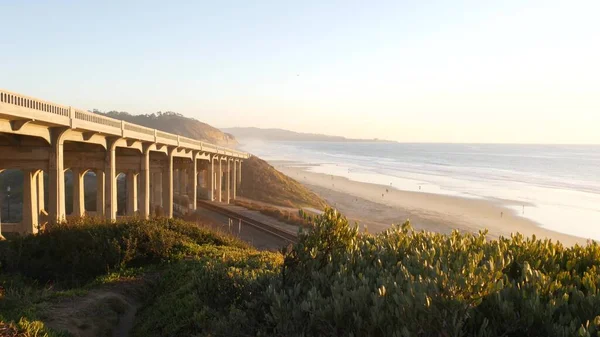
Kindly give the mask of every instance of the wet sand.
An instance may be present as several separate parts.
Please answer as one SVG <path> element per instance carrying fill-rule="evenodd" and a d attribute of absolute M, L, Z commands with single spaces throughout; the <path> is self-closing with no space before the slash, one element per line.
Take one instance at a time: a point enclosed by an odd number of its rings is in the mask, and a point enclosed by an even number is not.
<path fill-rule="evenodd" d="M 534 234 L 539 238 L 548 238 L 559 241 L 566 245 L 585 244 L 587 239 L 548 230 L 531 220 L 518 216 L 514 211 L 503 206 L 512 203 L 508 200 L 471 199 L 444 195 L 399 190 L 392 187 L 353 181 L 347 178 L 306 171 L 309 165 L 290 162 L 274 161 L 270 163 L 280 171 L 302 183 L 320 196 L 350 219 L 357 221 L 370 232 L 378 232 L 386 229 L 392 224 L 400 224 L 409 219 L 415 229 L 447 233 L 455 229 L 468 232 L 476 232 L 487 229 L 490 237 L 508 236 L 512 233 L 518 232 L 528 236 Z"/>

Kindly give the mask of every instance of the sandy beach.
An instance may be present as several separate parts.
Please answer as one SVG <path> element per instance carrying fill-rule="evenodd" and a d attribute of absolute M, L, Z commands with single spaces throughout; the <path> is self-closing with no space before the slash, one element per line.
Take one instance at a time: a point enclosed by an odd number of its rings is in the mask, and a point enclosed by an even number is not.
<path fill-rule="evenodd" d="M 465 198 L 427 193 L 397 190 L 395 187 L 352 181 L 346 178 L 307 171 L 308 165 L 281 161 L 269 162 L 278 170 L 302 183 L 320 196 L 350 219 L 358 222 L 361 226 L 366 226 L 369 232 L 378 232 L 386 229 L 392 224 L 400 224 L 409 219 L 415 229 L 447 233 L 455 229 L 471 232 L 488 229 L 490 237 L 507 236 L 515 232 L 530 236 L 534 234 L 539 238 L 548 238 L 559 241 L 566 245 L 585 244 L 587 239 L 551 231 L 528 219 L 520 217 L 513 211 L 503 206 L 510 204 L 511 200 L 490 200 Z"/>

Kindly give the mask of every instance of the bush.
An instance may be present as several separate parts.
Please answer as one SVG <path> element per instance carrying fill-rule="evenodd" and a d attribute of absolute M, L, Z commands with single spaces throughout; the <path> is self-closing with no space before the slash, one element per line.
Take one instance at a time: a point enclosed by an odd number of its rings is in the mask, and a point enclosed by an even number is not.
<path fill-rule="evenodd" d="M 247 247 L 244 243 L 236 240 L 179 220 L 161 218 L 149 220 L 129 220 L 125 222 L 111 223 L 103 220 L 83 219 L 54 226 L 44 232 L 34 236 L 27 236 L 0 243 L 0 264 L 5 271 L 21 273 L 26 276 L 42 282 L 61 282 L 69 284 L 80 284 L 100 275 L 120 268 L 179 259 L 186 255 L 191 254 L 202 244 L 223 245 L 232 245 L 240 247 Z"/>
<path fill-rule="evenodd" d="M 600 336 L 600 246 L 595 243 L 567 248 L 558 243 L 515 235 L 511 237 L 488 241 L 485 232 L 474 234 L 453 233 L 448 235 L 414 231 L 407 222 L 378 235 L 361 234 L 336 212 L 329 210 L 322 216 L 316 217 L 310 233 L 300 235 L 298 243 L 286 254 L 281 268 L 276 268 L 277 263 L 248 267 L 227 261 L 228 252 L 217 253 L 212 260 L 205 260 L 180 267 L 174 274 L 163 280 L 158 292 L 159 297 L 146 308 L 138 334 L 151 336 L 189 334 L 227 336 L 458 336 Z M 162 323 L 150 324 L 159 320 L 171 308 L 176 307 L 183 302 L 185 307 L 167 315 L 171 329 L 159 330 Z M 251 257 L 242 255 L 241 260 L 252 261 Z"/>
<path fill-rule="evenodd" d="M 290 335 L 419 336 L 597 336 L 600 325 L 600 297 L 597 289 L 600 284 L 600 247 L 596 243 L 568 248 L 548 240 L 525 239 L 520 235 L 487 242 L 485 231 L 475 235 L 455 232 L 449 235 L 413 231 L 408 223 L 393 228 L 379 235 L 359 235 L 357 229 L 349 226 L 347 220 L 331 210 L 317 219 L 313 233 L 302 236 L 292 252 L 286 256 L 280 286 L 270 288 L 268 295 L 272 304 L 267 314 L 276 335 Z"/>
<path fill-rule="evenodd" d="M 362 234 L 343 217 L 331 209 L 324 214 L 314 218 L 311 232 L 299 234 L 298 243 L 283 254 L 256 251 L 235 240 L 177 220 L 158 219 L 147 221 L 134 220 L 116 224 L 91 221 L 63 224 L 37 235 L 0 243 L 0 261 L 4 270 L 19 272 L 40 282 L 59 281 L 78 283 L 119 268 L 164 262 L 174 262 L 165 267 L 135 319 L 134 335 L 141 336 L 205 335 L 210 336 L 473 336 L 600 336 L 600 247 L 596 242 L 584 246 L 564 247 L 559 243 L 516 235 L 489 241 L 484 233 L 447 235 L 414 231 L 407 222 L 378 235 Z M 0 321 L 9 318 L 16 323 L 16 313 L 33 310 L 41 304 L 34 299 L 44 297 L 24 279 L 24 286 L 8 289 L 11 293 L 2 295 Z"/>
<path fill-rule="evenodd" d="M 260 329 L 263 324 L 265 304 L 259 305 L 263 299 L 262 294 L 274 276 L 278 273 L 282 260 L 281 254 L 268 252 L 260 252 L 227 247 L 218 247 L 204 246 L 202 250 L 201 258 L 194 261 L 184 261 L 174 266 L 162 275 L 160 282 L 152 292 L 156 295 L 147 297 L 150 299 L 138 313 L 136 317 L 137 323 L 134 336 L 188 336 L 200 333 L 227 336 L 247 336 Z"/>

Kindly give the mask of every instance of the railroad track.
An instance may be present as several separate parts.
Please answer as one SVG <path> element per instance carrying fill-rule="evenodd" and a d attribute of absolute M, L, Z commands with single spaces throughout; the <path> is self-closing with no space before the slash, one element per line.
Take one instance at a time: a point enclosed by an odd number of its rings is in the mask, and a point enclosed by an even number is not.
<path fill-rule="evenodd" d="M 197 205 L 208 210 L 215 212 L 228 217 L 228 218 L 235 219 L 273 236 L 280 238 L 288 242 L 293 243 L 297 242 L 297 235 L 283 230 L 275 226 L 267 224 L 232 211 L 225 208 L 220 207 L 209 202 L 203 201 L 198 201 Z"/>

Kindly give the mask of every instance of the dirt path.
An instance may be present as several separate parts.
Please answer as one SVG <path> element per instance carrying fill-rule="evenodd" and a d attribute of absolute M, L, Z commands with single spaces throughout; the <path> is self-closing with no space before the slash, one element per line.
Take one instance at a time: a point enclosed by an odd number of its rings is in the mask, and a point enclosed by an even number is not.
<path fill-rule="evenodd" d="M 130 332 L 133 327 L 133 325 L 136 313 L 139 306 L 137 305 L 131 305 L 128 309 L 120 318 L 117 327 L 113 331 L 112 337 L 126 337 L 130 335 Z"/>
<path fill-rule="evenodd" d="M 68 331 L 71 335 L 79 337 L 108 336 L 118 337 L 128 336 L 133 324 L 136 312 L 139 305 L 138 300 L 144 285 L 142 280 L 120 282 L 89 291 L 85 295 L 66 298 L 48 308 L 48 318 L 44 321 L 52 329 Z"/>

